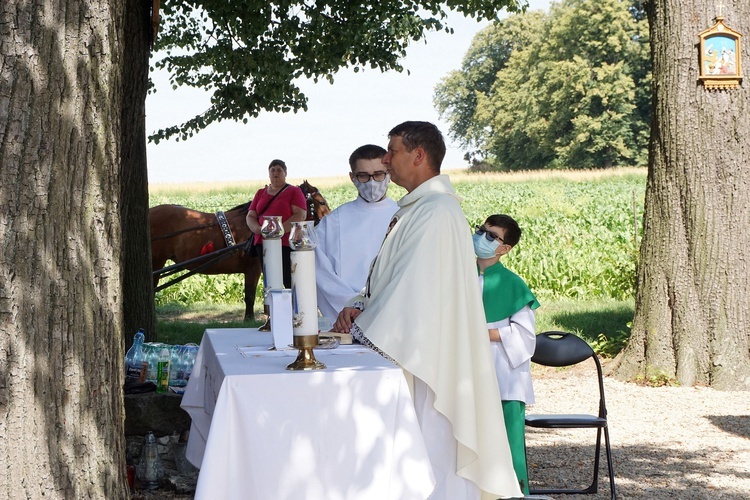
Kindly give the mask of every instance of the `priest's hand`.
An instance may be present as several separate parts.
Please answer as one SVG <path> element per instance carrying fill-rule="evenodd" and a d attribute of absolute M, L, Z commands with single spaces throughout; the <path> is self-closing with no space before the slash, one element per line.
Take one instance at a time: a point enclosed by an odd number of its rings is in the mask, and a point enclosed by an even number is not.
<path fill-rule="evenodd" d="M 351 326 L 353 321 L 360 315 L 362 311 L 356 308 L 349 307 L 345 307 L 339 314 L 333 326 L 332 331 L 339 333 L 350 333 Z"/>

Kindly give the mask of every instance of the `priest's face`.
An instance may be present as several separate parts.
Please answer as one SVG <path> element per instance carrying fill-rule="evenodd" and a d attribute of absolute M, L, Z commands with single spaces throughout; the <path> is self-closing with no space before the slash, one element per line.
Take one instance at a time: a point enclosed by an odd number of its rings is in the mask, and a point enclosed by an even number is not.
<path fill-rule="evenodd" d="M 408 151 L 400 136 L 392 136 L 389 141 L 386 155 L 383 157 L 382 162 L 387 167 L 387 171 L 390 175 L 392 181 L 410 191 L 420 184 L 417 180 L 417 171 L 414 160 L 417 153 L 418 148 L 414 148 L 411 152 Z"/>

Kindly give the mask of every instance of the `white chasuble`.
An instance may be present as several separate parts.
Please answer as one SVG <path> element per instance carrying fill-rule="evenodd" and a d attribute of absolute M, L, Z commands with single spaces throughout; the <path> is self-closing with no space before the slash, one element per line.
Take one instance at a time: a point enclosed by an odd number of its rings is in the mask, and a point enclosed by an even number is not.
<path fill-rule="evenodd" d="M 486 498 L 522 497 L 514 470 L 504 424 L 503 413 L 477 277 L 475 260 L 469 227 L 448 177 L 442 174 L 425 182 L 398 201 L 400 209 L 373 265 L 364 311 L 355 321 L 367 339 L 393 359 L 407 372 L 426 384 L 434 393 L 434 408 L 449 420 L 457 444 L 456 461 L 457 474 L 475 483 Z"/>

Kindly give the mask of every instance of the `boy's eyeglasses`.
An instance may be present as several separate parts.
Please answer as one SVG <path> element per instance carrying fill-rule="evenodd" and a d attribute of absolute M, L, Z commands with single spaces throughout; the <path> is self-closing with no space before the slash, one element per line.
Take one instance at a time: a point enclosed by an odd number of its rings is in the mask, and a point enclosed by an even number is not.
<path fill-rule="evenodd" d="M 494 233 L 488 230 L 483 226 L 475 226 L 475 234 L 482 235 L 483 233 L 488 241 L 499 240 L 502 244 L 506 244 L 504 240 Z"/>
<path fill-rule="evenodd" d="M 370 181 L 371 178 L 378 182 L 382 181 L 386 178 L 387 172 L 383 171 L 378 171 L 371 174 L 365 172 L 361 172 L 354 174 L 358 181 L 362 183 L 366 183 Z"/>

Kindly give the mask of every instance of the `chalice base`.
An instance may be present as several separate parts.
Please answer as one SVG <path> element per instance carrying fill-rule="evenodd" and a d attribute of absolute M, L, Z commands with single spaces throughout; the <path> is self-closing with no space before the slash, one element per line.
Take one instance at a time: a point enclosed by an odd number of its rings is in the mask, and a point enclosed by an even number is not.
<path fill-rule="evenodd" d="M 293 342 L 293 346 L 299 349 L 298 355 L 295 361 L 287 366 L 286 370 L 310 370 L 325 369 L 326 365 L 316 360 L 313 350 L 314 347 L 318 345 L 318 335 L 294 336 Z"/>

